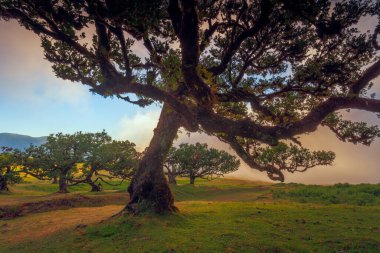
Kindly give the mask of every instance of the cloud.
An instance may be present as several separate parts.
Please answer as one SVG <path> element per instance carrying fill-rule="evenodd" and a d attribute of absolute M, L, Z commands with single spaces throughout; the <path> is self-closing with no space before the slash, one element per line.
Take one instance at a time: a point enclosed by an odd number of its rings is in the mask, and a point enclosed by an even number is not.
<path fill-rule="evenodd" d="M 36 103 L 54 102 L 67 103 L 73 105 L 83 104 L 90 94 L 85 86 L 77 84 L 57 78 L 52 71 L 51 65 L 44 57 L 39 38 L 33 33 L 21 27 L 15 21 L 11 22 L 0 22 L 0 29 L 3 33 L 0 37 L 0 54 L 1 58 L 0 65 L 0 85 L 1 95 L 15 101 L 26 102 L 35 104 Z"/>
<path fill-rule="evenodd" d="M 134 142 L 139 150 L 140 151 L 144 150 L 148 146 L 150 141 L 153 136 L 153 131 L 157 124 L 160 113 L 160 110 L 155 109 L 153 110 L 149 110 L 139 111 L 132 116 L 127 116 L 123 117 L 119 123 L 119 129 L 118 133 L 116 137 L 119 139 L 128 140 Z"/>

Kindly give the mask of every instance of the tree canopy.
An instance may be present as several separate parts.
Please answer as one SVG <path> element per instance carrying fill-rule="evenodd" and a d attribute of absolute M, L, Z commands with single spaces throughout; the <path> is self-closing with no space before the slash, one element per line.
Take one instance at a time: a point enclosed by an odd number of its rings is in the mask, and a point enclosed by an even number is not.
<path fill-rule="evenodd" d="M 22 178 L 20 174 L 19 162 L 21 157 L 21 153 L 19 150 L 10 148 L 8 147 L 3 147 L 1 148 L 0 157 L 0 192 L 3 191 L 9 191 L 9 185 L 20 183 L 22 182 Z"/>
<path fill-rule="evenodd" d="M 95 134 L 92 134 L 92 138 L 90 141 L 89 147 L 83 159 L 83 166 L 81 169 L 81 175 L 70 180 L 75 184 L 82 183 L 87 183 L 92 187 L 92 191 L 99 191 L 102 189 L 98 186 L 102 183 L 109 184 L 113 184 L 107 181 L 114 178 L 121 179 L 120 184 L 123 180 L 131 178 L 138 164 L 139 154 L 135 148 L 135 144 L 128 141 L 119 141 L 113 140 L 107 135 L 103 133 L 99 133 Z M 101 137 L 100 139 L 95 137 L 97 136 Z"/>
<path fill-rule="evenodd" d="M 155 134 L 161 136 L 153 139 L 130 187 L 131 204 L 144 200 L 156 202 L 157 192 L 170 197 L 170 190 L 162 186 L 163 173 L 156 174 L 156 170 L 162 170 L 162 164 L 179 127 L 185 127 L 189 132 L 201 131 L 214 136 L 229 144 L 243 160 L 254 168 L 266 172 L 271 179 L 284 181 L 284 171 L 303 171 L 311 166 L 296 162 L 289 166 L 275 166 L 262 162 L 254 150 L 282 146 L 289 141 L 299 146 L 298 135 L 315 131 L 320 123 L 328 126 L 341 140 L 367 144 L 380 135 L 378 127 L 343 120 L 339 115 L 340 109 L 356 109 L 380 113 L 380 100 L 370 95 L 372 82 L 380 73 L 379 49 L 378 36 L 380 32 L 380 10 L 378 1 L 366 0 L 343 0 L 339 1 L 317 0 L 241 0 L 237 1 L 179 0 L 78 0 L 74 1 L 58 0 L 2 0 L 0 4 L 0 19 L 16 19 L 21 25 L 37 34 L 41 39 L 46 59 L 52 63 L 53 70 L 58 77 L 81 83 L 90 87 L 91 91 L 105 97 L 114 96 L 140 106 L 145 106 L 155 101 L 165 104 Z M 375 26 L 365 31 L 359 27 L 364 17 L 375 22 Z M 307 156 L 317 156 L 311 159 L 321 160 L 320 153 L 309 152 Z M 140 55 L 135 54 L 136 46 L 145 52 Z M 145 178 L 148 174 L 158 182 Z M 331 158 L 328 152 L 322 156 Z"/>
<path fill-rule="evenodd" d="M 74 173 L 78 172 L 77 164 L 84 161 L 84 156 L 88 150 L 90 138 L 89 134 L 79 132 L 72 134 L 68 134 L 58 133 L 49 135 L 45 143 L 39 146 L 35 146 L 31 145 L 26 151 L 24 161 L 25 171 L 29 174 L 40 179 L 49 179 L 55 177 L 59 177 L 59 192 L 64 193 L 68 192 L 67 186 L 68 180 L 73 177 Z"/>
<path fill-rule="evenodd" d="M 63 134 L 61 133 L 48 135 L 46 143 L 39 146 L 31 146 L 25 151 L 23 161 L 17 161 L 23 164 L 25 172 L 39 179 L 50 179 L 56 177 L 59 179 L 59 192 L 65 193 L 68 192 L 67 186 L 83 183 L 87 183 L 92 187 L 92 191 L 100 191 L 99 181 L 108 184 L 107 179 L 119 178 L 123 180 L 132 176 L 137 164 L 139 158 L 139 154 L 135 149 L 135 144 L 128 141 L 114 141 L 105 131 L 96 133 L 89 133 L 77 132 L 73 134 Z"/>
<path fill-rule="evenodd" d="M 200 178 L 210 180 L 223 176 L 231 172 L 235 171 L 239 168 L 240 162 L 237 158 L 229 154 L 225 151 L 221 151 L 214 148 L 208 148 L 208 145 L 199 143 L 191 144 L 183 143 L 177 148 L 173 148 L 170 152 L 167 160 L 169 173 L 173 173 L 180 176 L 190 178 L 190 184 L 194 184 L 195 178 Z"/>

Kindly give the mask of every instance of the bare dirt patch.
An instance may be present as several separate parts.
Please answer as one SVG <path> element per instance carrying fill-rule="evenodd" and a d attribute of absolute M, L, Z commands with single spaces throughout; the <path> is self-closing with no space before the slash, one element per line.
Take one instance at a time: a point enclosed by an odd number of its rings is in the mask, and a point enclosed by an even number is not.
<path fill-rule="evenodd" d="M 110 205 L 114 205 L 123 204 L 127 203 L 128 199 L 128 195 L 125 193 L 115 193 L 111 194 L 97 195 L 91 196 L 87 196 L 79 194 L 63 194 L 65 195 L 59 194 L 51 195 L 40 200 L 34 200 L 33 202 L 21 203 L 13 205 L 0 205 L 0 219 L 11 219 L 31 214 L 71 208 L 80 207 L 92 207 Z"/>
<path fill-rule="evenodd" d="M 86 207 L 74 208 L 67 210 L 61 210 L 35 214 L 17 219 L 0 221 L 0 243 L 11 244 L 24 242 L 42 238 L 66 229 L 72 229 L 80 232 L 81 229 L 89 225 L 101 222 L 106 219 L 119 212 L 124 206 L 122 205 L 107 205 L 109 206 L 97 207 Z"/>

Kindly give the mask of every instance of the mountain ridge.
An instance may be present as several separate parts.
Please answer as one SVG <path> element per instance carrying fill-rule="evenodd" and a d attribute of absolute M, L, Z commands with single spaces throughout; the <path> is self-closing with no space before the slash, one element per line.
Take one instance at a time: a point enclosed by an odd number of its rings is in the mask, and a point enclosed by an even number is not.
<path fill-rule="evenodd" d="M 4 133 L 0 133 L 0 147 L 4 147 L 3 146 L 12 148 L 17 149 L 23 150 L 27 148 L 32 144 L 33 145 L 38 146 L 46 142 L 47 136 L 35 137 L 34 137 L 27 135 L 12 133 L 2 132 Z"/>

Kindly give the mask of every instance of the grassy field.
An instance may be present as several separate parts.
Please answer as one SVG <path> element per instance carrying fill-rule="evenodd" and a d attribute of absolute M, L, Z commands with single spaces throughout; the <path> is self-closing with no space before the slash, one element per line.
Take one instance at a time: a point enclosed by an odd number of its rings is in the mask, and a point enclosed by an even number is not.
<path fill-rule="evenodd" d="M 210 182 L 199 180 L 194 187 L 189 185 L 186 179 L 179 180 L 179 185 L 172 188 L 180 211 L 173 215 L 162 215 L 148 214 L 139 217 L 125 216 L 110 217 L 121 210 L 126 201 L 126 189 L 128 182 L 116 187 L 107 187 L 103 193 L 89 193 L 87 186 L 70 187 L 71 193 L 62 195 L 54 194 L 58 187 L 49 183 L 32 180 L 12 188 L 12 193 L 0 194 L 0 207 L 25 208 L 32 202 L 50 205 L 49 209 L 31 209 L 17 218 L 0 220 L 0 252 L 164 252 L 356 252 L 380 252 L 380 185 L 354 185 L 340 184 L 332 186 L 310 186 L 295 184 L 273 184 L 225 179 Z M 58 199 L 67 205 L 51 205 Z M 81 202 L 68 201 L 81 196 Z"/>

